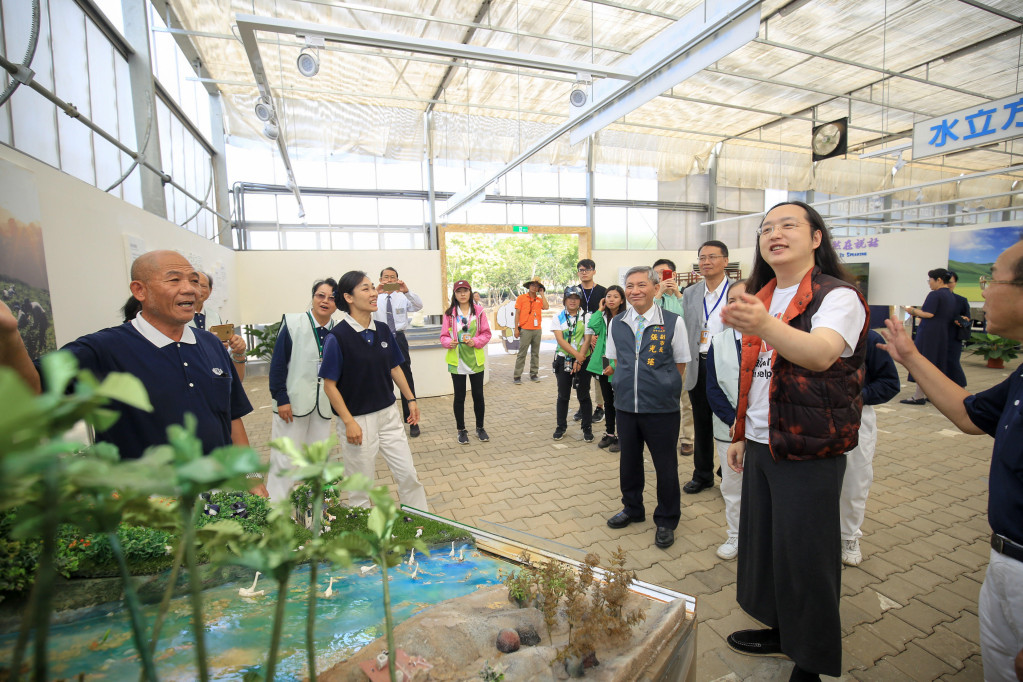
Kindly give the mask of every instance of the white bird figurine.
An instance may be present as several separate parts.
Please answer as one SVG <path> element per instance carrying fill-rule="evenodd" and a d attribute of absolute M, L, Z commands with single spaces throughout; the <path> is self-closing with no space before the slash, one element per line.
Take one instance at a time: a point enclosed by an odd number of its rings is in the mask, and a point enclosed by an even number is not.
<path fill-rule="evenodd" d="M 449 557 L 454 557 L 455 555 L 455 543 L 456 542 L 452 541 L 451 546 L 451 550 L 449 554 Z"/>
<path fill-rule="evenodd" d="M 415 580 L 418 572 L 419 566 L 418 562 L 416 562 L 413 571 L 411 575 L 411 579 Z"/>
<path fill-rule="evenodd" d="M 415 562 L 415 550 L 413 547 L 410 552 L 410 556 L 407 563 L 410 566 L 414 564 Z"/>
<path fill-rule="evenodd" d="M 362 566 L 360 569 L 362 574 L 364 575 L 372 571 L 376 568 L 376 564 L 371 564 L 373 565 L 366 566 Z"/>
<path fill-rule="evenodd" d="M 331 598 L 334 592 L 332 588 L 335 578 L 331 577 L 329 581 L 328 587 L 325 591 L 323 596 L 327 598 Z"/>
<path fill-rule="evenodd" d="M 240 588 L 238 592 L 241 597 L 257 597 L 266 595 L 264 590 L 255 591 L 255 589 L 258 579 L 262 573 L 256 572 L 252 586 L 249 588 Z"/>
<path fill-rule="evenodd" d="M 459 550 L 458 559 L 460 561 L 464 561 L 464 548 L 460 548 Z"/>
<path fill-rule="evenodd" d="M 415 537 L 418 538 L 422 536 L 423 532 L 423 528 L 419 527 L 416 532 Z"/>

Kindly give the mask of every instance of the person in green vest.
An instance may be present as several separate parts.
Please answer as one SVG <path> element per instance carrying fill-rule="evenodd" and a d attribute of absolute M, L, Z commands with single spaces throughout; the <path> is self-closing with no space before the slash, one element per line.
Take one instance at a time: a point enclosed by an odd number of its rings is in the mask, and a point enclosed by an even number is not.
<path fill-rule="evenodd" d="M 454 388 L 453 410 L 456 422 L 458 443 L 465 445 L 470 443 L 464 419 L 464 410 L 467 377 L 471 387 L 475 419 L 476 435 L 482 443 L 490 440 L 484 427 L 485 405 L 483 390 L 485 359 L 484 349 L 492 335 L 487 316 L 482 306 L 474 303 L 471 285 L 463 279 L 455 283 L 450 307 L 444 313 L 440 338 L 442 346 L 448 349 L 446 360 Z"/>

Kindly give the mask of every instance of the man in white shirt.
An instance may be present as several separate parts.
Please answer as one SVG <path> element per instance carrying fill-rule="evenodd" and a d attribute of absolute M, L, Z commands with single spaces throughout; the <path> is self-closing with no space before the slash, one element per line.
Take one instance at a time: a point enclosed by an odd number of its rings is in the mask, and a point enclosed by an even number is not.
<path fill-rule="evenodd" d="M 399 347 L 405 358 L 401 368 L 413 394 L 415 392 L 408 341 L 404 332 L 409 327 L 409 315 L 422 309 L 423 305 L 421 298 L 409 290 L 407 286 L 399 277 L 395 268 L 389 266 L 381 271 L 378 288 L 378 307 L 373 319 L 386 323 L 395 336 Z M 402 399 L 403 416 L 406 423 L 409 417 L 409 406 L 403 394 Z M 418 424 L 410 425 L 409 436 L 413 438 L 420 436 L 420 428 Z"/>
<path fill-rule="evenodd" d="M 706 394 L 706 361 L 711 339 L 724 329 L 720 314 L 726 300 L 729 283 L 724 273 L 728 260 L 728 248 L 723 242 L 712 240 L 701 245 L 698 251 L 699 268 L 704 279 L 683 291 L 682 302 L 683 314 L 689 346 L 694 352 L 694 371 L 688 373 L 684 388 L 688 393 L 692 407 L 694 438 L 694 469 L 692 479 L 683 486 L 683 492 L 693 494 L 714 486 L 714 463 L 713 414 Z"/>
<path fill-rule="evenodd" d="M 691 355 L 680 316 L 653 304 L 653 300 L 659 278 L 652 268 L 634 266 L 626 274 L 626 296 L 632 308 L 612 319 L 607 334 L 605 357 L 616 362 L 615 366 L 606 368 L 605 374 L 615 374 L 615 405 L 620 446 L 620 483 L 622 494 L 623 510 L 606 521 L 609 527 L 620 530 L 631 523 L 645 521 L 643 497 L 644 480 L 643 447 L 649 449 L 656 473 L 657 506 L 654 512 L 655 545 L 665 550 L 674 543 L 674 531 L 680 519 L 680 498 L 677 445 L 680 426 L 680 400 L 686 365 Z"/>

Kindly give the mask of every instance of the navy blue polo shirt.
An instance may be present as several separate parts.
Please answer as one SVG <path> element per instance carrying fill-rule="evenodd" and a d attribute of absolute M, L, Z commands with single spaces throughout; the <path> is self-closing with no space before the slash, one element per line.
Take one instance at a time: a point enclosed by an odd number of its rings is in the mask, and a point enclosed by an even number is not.
<path fill-rule="evenodd" d="M 966 398 L 964 403 L 968 416 L 975 425 L 995 438 L 989 477 L 989 498 L 988 509 L 989 523 L 993 531 L 1019 544 L 1023 544 L 1023 417 L 1020 412 L 1023 407 L 1023 367 L 1018 367 L 1010 377 L 997 386 Z"/>
<path fill-rule="evenodd" d="M 346 313 L 343 320 L 333 328 L 326 338 L 319 377 L 337 382 L 337 387 L 348 410 L 354 416 L 374 413 L 395 403 L 393 380 L 390 371 L 404 362 L 404 356 L 399 348 L 394 336 L 386 324 L 378 321 L 371 321 L 372 328 L 364 328 Z"/>
<path fill-rule="evenodd" d="M 75 354 L 81 368 L 90 370 L 100 379 L 110 372 L 125 372 L 139 377 L 146 389 L 154 410 L 148 413 L 118 402 L 111 406 L 122 415 L 109 429 L 97 433 L 97 439 L 117 445 L 122 459 L 139 458 L 147 447 L 167 443 L 166 429 L 170 424 L 183 424 L 185 413 L 191 412 L 197 418 L 197 434 L 203 444 L 204 453 L 231 443 L 231 422 L 249 413 L 252 409 L 226 349 L 215 335 L 207 331 L 192 329 L 196 343 L 171 342 L 161 348 L 146 338 L 129 322 L 78 338 L 62 348 Z"/>

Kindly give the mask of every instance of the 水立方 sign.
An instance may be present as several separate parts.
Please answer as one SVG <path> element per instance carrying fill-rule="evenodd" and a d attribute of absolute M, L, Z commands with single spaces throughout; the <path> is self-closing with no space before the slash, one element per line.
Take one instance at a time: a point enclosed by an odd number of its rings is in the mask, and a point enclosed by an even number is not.
<path fill-rule="evenodd" d="M 975 106 L 914 124 L 913 136 L 913 160 L 948 153 L 1023 135 L 1023 92 L 1009 97 Z"/>

